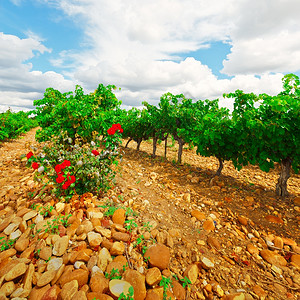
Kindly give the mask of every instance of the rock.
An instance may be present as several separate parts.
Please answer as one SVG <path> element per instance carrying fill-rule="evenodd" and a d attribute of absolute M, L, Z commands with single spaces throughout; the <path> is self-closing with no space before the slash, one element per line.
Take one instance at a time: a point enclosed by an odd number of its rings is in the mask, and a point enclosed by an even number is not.
<path fill-rule="evenodd" d="M 112 297 L 106 294 L 104 294 L 93 292 L 91 292 L 87 294 L 87 300 L 96 300 L 94 299 L 101 300 L 115 300 Z"/>
<path fill-rule="evenodd" d="M 119 241 L 128 242 L 130 239 L 130 235 L 126 233 L 119 232 L 115 232 L 112 234 L 112 238 L 117 241 Z"/>
<path fill-rule="evenodd" d="M 227 295 L 223 298 L 221 299 L 228 300 L 246 300 L 245 295 L 244 293 L 234 293 L 236 294 L 231 294 Z"/>
<path fill-rule="evenodd" d="M 105 278 L 105 277 L 103 274 L 97 273 L 91 277 L 89 287 L 90 285 L 91 291 L 99 293 L 104 293 L 104 294 L 108 291 L 109 287 L 109 279 Z"/>
<path fill-rule="evenodd" d="M 102 236 L 107 238 L 108 239 L 112 238 L 111 237 L 111 230 L 104 228 L 101 226 L 96 226 L 95 225 L 94 230 L 102 235 Z"/>
<path fill-rule="evenodd" d="M 283 238 L 279 237 L 276 236 L 273 241 L 275 247 L 282 249 L 283 249 L 284 244 L 282 239 Z"/>
<path fill-rule="evenodd" d="M 63 211 L 64 211 L 66 204 L 67 203 L 58 202 L 57 204 L 56 202 L 55 209 L 58 214 L 59 214 Z"/>
<path fill-rule="evenodd" d="M 63 273 L 59 280 L 60 285 L 63 286 L 67 283 L 73 281 L 73 280 L 77 280 L 79 288 L 85 284 L 87 284 L 89 275 L 89 273 L 87 270 L 79 269 L 74 271 L 71 272 L 67 271 Z"/>
<path fill-rule="evenodd" d="M 15 288 L 15 283 L 12 281 L 8 281 L 10 282 L 6 282 L 1 286 L 0 291 L 1 292 L 5 294 L 5 296 L 8 296 L 12 294 L 16 287 Z"/>
<path fill-rule="evenodd" d="M 120 208 L 116 210 L 113 214 L 112 219 L 113 223 L 118 224 L 119 224 L 123 225 L 125 221 L 126 215 L 125 216 L 126 211 L 122 208 Z"/>
<path fill-rule="evenodd" d="M 153 286 L 158 284 L 161 281 L 162 277 L 161 273 L 159 269 L 160 268 L 154 267 L 149 269 L 148 269 L 146 273 L 146 282 L 149 286 Z"/>
<path fill-rule="evenodd" d="M 157 267 L 161 270 L 168 268 L 170 257 L 170 252 L 169 248 L 162 244 L 157 243 L 151 246 L 147 249 L 144 255 L 144 258 L 148 258 L 148 261 L 151 267 Z"/>
<path fill-rule="evenodd" d="M 115 256 L 120 255 L 122 255 L 124 253 L 125 249 L 125 244 L 124 246 L 123 242 L 114 242 L 110 250 L 110 254 Z"/>
<path fill-rule="evenodd" d="M 187 277 L 191 282 L 193 284 L 195 283 L 198 277 L 199 271 L 198 266 L 195 264 L 191 264 L 193 265 L 189 265 L 183 274 L 183 277 Z"/>
<path fill-rule="evenodd" d="M 300 285 L 300 274 L 298 273 L 299 274 L 295 274 L 292 278 L 294 282 L 295 283 L 299 285 Z"/>
<path fill-rule="evenodd" d="M 293 254 L 291 257 L 291 263 L 292 263 L 294 264 L 300 268 L 300 255 L 298 254 Z"/>
<path fill-rule="evenodd" d="M 147 291 L 146 298 L 144 299 L 149 300 L 162 300 L 164 298 L 163 293 L 163 287 L 158 287 L 160 288 L 148 289 Z"/>
<path fill-rule="evenodd" d="M 62 300 L 71 300 L 72 298 L 78 290 L 78 282 L 77 280 L 73 280 L 71 281 L 66 283 L 62 288 L 60 295 Z"/>
<path fill-rule="evenodd" d="M 100 208 L 88 208 L 86 212 L 88 220 L 89 219 L 96 218 L 98 219 L 102 219 L 103 217 L 103 213 L 98 209 Z"/>
<path fill-rule="evenodd" d="M 112 258 L 107 248 L 103 248 L 99 251 L 97 265 L 104 273 L 106 269 L 108 264 L 108 263 L 112 261 Z"/>
<path fill-rule="evenodd" d="M 47 285 L 41 288 L 35 287 L 32 289 L 29 295 L 29 300 L 33 300 L 42 299 L 43 295 L 50 289 L 50 284 Z"/>
<path fill-rule="evenodd" d="M 287 265 L 287 261 L 281 255 L 277 254 L 272 251 L 265 249 L 264 249 L 260 251 L 260 254 L 263 258 L 265 260 L 271 264 L 273 264 L 279 266 L 285 266 Z"/>
<path fill-rule="evenodd" d="M 51 282 L 51 285 L 57 284 L 55 283 L 59 280 L 65 269 L 65 265 L 63 263 L 62 266 L 58 269 L 54 278 Z"/>
<path fill-rule="evenodd" d="M 4 219 L 0 225 L 0 232 L 4 231 L 9 224 L 10 224 L 12 219 L 13 219 L 13 216 L 12 215 Z"/>
<path fill-rule="evenodd" d="M 132 285 L 128 282 L 124 280 L 115 279 L 111 279 L 109 283 L 109 290 L 111 294 L 112 294 L 114 298 L 118 299 L 122 293 L 126 296 L 127 295 L 129 294 L 129 289 L 133 289 Z"/>
<path fill-rule="evenodd" d="M 174 280 L 172 281 L 173 287 L 172 286 L 173 294 L 174 295 L 176 299 L 181 300 L 185 300 L 186 294 L 185 288 L 183 288 L 183 286 L 177 281 Z"/>
<path fill-rule="evenodd" d="M 214 221 L 209 219 L 209 220 L 204 221 L 203 225 L 203 229 L 204 229 L 209 232 L 214 230 L 215 228 Z"/>
<path fill-rule="evenodd" d="M 125 281 L 129 282 L 132 286 L 134 290 L 134 299 L 137 300 L 144 300 L 146 296 L 145 276 L 138 272 L 138 271 L 130 269 L 129 269 L 124 272 L 123 277 Z"/>
<path fill-rule="evenodd" d="M 80 290 L 81 291 L 77 291 L 74 295 L 71 300 L 87 300 L 86 293 L 84 291 Z M 98 298 L 97 298 L 97 299 L 101 300 Z"/>
<path fill-rule="evenodd" d="M 45 272 L 38 278 L 36 286 L 41 287 L 42 287 L 46 285 L 51 282 L 54 278 L 56 273 L 56 270 L 50 270 Z"/>
<path fill-rule="evenodd" d="M 14 248 L 15 246 L 15 248 L 18 252 L 22 252 L 28 247 L 30 240 L 29 242 L 29 238 L 27 238 L 27 236 L 22 237 L 22 235 L 16 242 Z"/>
<path fill-rule="evenodd" d="M 61 267 L 63 263 L 63 259 L 61 258 L 52 258 L 47 264 L 47 269 L 48 271 L 52 270 L 56 271 Z"/>
<path fill-rule="evenodd" d="M 48 260 L 52 255 L 52 248 L 47 246 L 46 247 L 42 247 L 42 248 L 39 254 L 39 257 L 44 260 Z"/>
<path fill-rule="evenodd" d="M 293 246 L 297 246 L 297 244 L 294 240 L 287 238 L 282 237 L 283 243 L 286 245 L 293 247 Z"/>
<path fill-rule="evenodd" d="M 9 281 L 13 280 L 17 278 L 25 273 L 27 269 L 27 265 L 26 264 L 22 262 L 23 263 L 19 263 L 12 268 L 5 276 L 5 280 L 8 281 Z"/>
<path fill-rule="evenodd" d="M 27 221 L 33 218 L 37 215 L 37 212 L 32 210 L 30 211 L 23 216 L 23 220 L 26 221 Z"/>
<path fill-rule="evenodd" d="M 97 233 L 92 231 L 92 232 L 87 233 L 87 236 L 90 247 L 94 248 L 100 246 L 101 243 L 103 239 L 101 235 L 102 234 Z"/>
<path fill-rule="evenodd" d="M 33 264 L 31 263 L 28 267 L 25 275 L 23 279 L 24 286 L 23 284 L 24 291 L 25 290 L 31 291 L 32 287 L 32 280 L 35 269 Z"/>
<path fill-rule="evenodd" d="M 204 213 L 198 210 L 193 210 L 191 213 L 192 217 L 194 217 L 198 220 L 201 221 L 205 219 L 206 217 Z"/>
<path fill-rule="evenodd" d="M 262 289 L 259 285 L 255 285 L 252 289 L 253 289 L 253 292 L 260 298 L 258 299 L 264 300 L 266 298 L 267 294 L 267 292 Z"/>
<path fill-rule="evenodd" d="M 41 300 L 56 300 L 58 298 L 58 294 L 59 294 L 61 290 L 60 289 L 57 285 L 55 285 L 53 286 L 46 291 Z"/>
<path fill-rule="evenodd" d="M 259 249 L 254 246 L 254 245 L 250 243 L 245 247 L 247 247 L 247 251 L 252 255 L 258 255 L 259 253 Z"/>
<path fill-rule="evenodd" d="M 238 216 L 238 219 L 239 223 L 245 226 L 248 224 L 248 219 L 246 217 L 242 216 Z"/>
<path fill-rule="evenodd" d="M 202 267 L 205 269 L 209 269 L 214 268 L 214 263 L 209 259 L 205 257 L 202 257 L 201 259 Z"/>
<path fill-rule="evenodd" d="M 5 235 L 9 235 L 17 229 L 19 225 L 14 223 L 10 223 L 5 229 L 3 232 Z"/>
<path fill-rule="evenodd" d="M 300 206 L 300 197 L 297 197 L 293 199 L 294 204 Z"/>
<path fill-rule="evenodd" d="M 68 236 L 64 236 L 62 237 L 58 237 L 58 238 L 54 244 L 53 249 L 53 255 L 58 256 L 62 256 L 66 251 L 68 247 L 69 243 L 69 238 Z"/>
<path fill-rule="evenodd" d="M 215 250 L 220 250 L 222 248 L 220 243 L 219 240 L 211 236 L 210 235 L 207 239 L 207 244 L 212 248 L 217 249 Z"/>
<path fill-rule="evenodd" d="M 284 224 L 284 221 L 280 218 L 276 216 L 270 215 L 268 215 L 264 218 L 266 218 L 266 220 L 272 223 L 280 224 Z"/>
<path fill-rule="evenodd" d="M 0 252 L 0 264 L 1 262 L 1 261 L 5 260 L 7 258 L 12 257 L 18 252 L 13 248 Z"/>

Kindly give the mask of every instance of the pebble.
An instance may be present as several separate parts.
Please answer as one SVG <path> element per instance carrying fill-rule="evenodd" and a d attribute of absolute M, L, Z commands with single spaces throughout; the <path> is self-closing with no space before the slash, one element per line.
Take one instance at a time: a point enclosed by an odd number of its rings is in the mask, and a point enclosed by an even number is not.
<path fill-rule="evenodd" d="M 162 270 L 167 268 L 169 264 L 170 258 L 170 251 L 168 247 L 162 244 L 157 243 L 151 246 L 147 249 L 144 255 L 144 258 L 148 258 L 148 261 L 151 267 L 156 267 Z"/>

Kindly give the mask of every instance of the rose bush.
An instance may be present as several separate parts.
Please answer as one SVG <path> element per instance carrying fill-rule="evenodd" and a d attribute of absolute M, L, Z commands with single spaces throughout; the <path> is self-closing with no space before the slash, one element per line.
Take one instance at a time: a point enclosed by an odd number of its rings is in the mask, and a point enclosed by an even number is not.
<path fill-rule="evenodd" d="M 41 151 L 30 152 L 26 154 L 28 167 L 32 167 L 36 172 L 36 179 L 53 186 L 53 193 L 59 198 L 64 198 L 67 202 L 75 193 L 81 195 L 87 192 L 98 193 L 107 191 L 110 187 L 116 173 L 112 166 L 118 164 L 119 152 L 119 147 L 121 140 L 121 133 L 123 130 L 120 124 L 113 124 L 107 131 L 108 135 L 102 138 L 98 137 L 92 142 L 83 144 L 77 141 L 74 145 L 73 139 L 66 135 L 66 133 L 62 133 L 52 141 L 46 143 Z"/>

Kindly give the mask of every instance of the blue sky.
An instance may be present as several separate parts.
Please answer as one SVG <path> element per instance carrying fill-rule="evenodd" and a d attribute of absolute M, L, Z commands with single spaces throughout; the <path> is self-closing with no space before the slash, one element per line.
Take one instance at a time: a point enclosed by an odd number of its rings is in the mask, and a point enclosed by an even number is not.
<path fill-rule="evenodd" d="M 211 99 L 220 98 L 221 105 L 231 107 L 232 103 L 222 99 L 222 94 L 240 89 L 247 92 L 277 94 L 281 89 L 281 77 L 288 72 L 300 75 L 300 20 L 298 16 L 300 9 L 300 1 L 296 0 L 212 0 L 208 2 L 204 0 L 76 0 L 0 0 L 0 112 L 10 107 L 14 110 L 27 110 L 33 108 L 33 100 L 42 98 L 44 90 L 50 86 L 63 92 L 74 90 L 76 84 L 80 84 L 87 93 L 97 88 L 99 83 L 113 84 L 122 89 L 116 94 L 126 107 L 140 106 L 143 101 L 157 103 L 161 95 L 166 92 L 183 93 L 194 99 Z"/>

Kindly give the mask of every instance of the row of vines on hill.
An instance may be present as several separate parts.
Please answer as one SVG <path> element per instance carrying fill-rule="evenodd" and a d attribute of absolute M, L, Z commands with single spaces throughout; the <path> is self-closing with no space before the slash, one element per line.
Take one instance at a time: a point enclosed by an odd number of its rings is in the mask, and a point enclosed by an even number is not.
<path fill-rule="evenodd" d="M 37 126 L 37 123 L 34 118 L 29 118 L 29 113 L 21 111 L 16 113 L 15 113 L 10 110 L 5 111 L 7 112 L 1 113 L 0 114 L 0 143 L 5 140 L 9 139 L 13 139 L 18 137 L 22 134 L 27 132 L 28 131 L 32 128 Z"/>
<path fill-rule="evenodd" d="M 300 85 L 299 78 L 293 74 L 289 74 L 283 77 L 283 91 L 276 96 L 270 96 L 265 94 L 257 95 L 239 90 L 229 94 L 224 94 L 224 97 L 234 99 L 234 108 L 231 113 L 229 109 L 219 106 L 219 100 L 204 100 L 193 101 L 182 94 L 176 95 L 169 93 L 163 94 L 157 107 L 144 101 L 144 109 L 133 108 L 128 111 L 120 108 L 121 101 L 118 100 L 112 91 L 115 87 L 100 84 L 94 93 L 85 95 L 81 87 L 77 86 L 74 94 L 71 92 L 63 94 L 51 88 L 47 89 L 43 99 L 34 101 L 36 117 L 42 129 L 37 132 L 37 140 L 42 141 L 53 141 L 54 137 L 57 141 L 55 145 L 64 145 L 67 140 L 69 144 L 64 149 L 60 149 L 61 153 L 67 153 L 71 147 L 89 145 L 96 142 L 98 146 L 105 144 L 106 150 L 98 157 L 106 157 L 109 152 L 111 156 L 109 162 L 99 167 L 104 175 L 113 161 L 115 163 L 116 145 L 119 137 L 128 138 L 127 146 L 132 139 L 136 142 L 138 151 L 142 141 L 152 139 L 153 143 L 153 157 L 156 153 L 156 149 L 158 141 L 166 141 L 169 136 L 178 143 L 178 163 L 181 163 L 183 146 L 188 145 L 196 148 L 197 154 L 208 157 L 215 156 L 219 162 L 219 167 L 216 175 L 221 175 L 224 160 L 232 161 L 237 170 L 249 164 L 258 165 L 262 170 L 267 172 L 277 163 L 281 163 L 281 172 L 276 187 L 276 194 L 285 197 L 287 193 L 287 182 L 292 168 L 297 173 L 300 166 Z M 92 172 L 88 169 L 97 162 L 87 160 L 86 167 L 86 178 L 93 184 L 99 184 L 99 180 L 92 180 L 98 172 L 96 167 Z M 85 192 L 84 183 L 79 181 L 75 183 Z M 111 132 L 116 133 L 117 140 L 111 140 Z M 74 167 L 73 172 L 79 172 L 83 172 Z M 73 162 L 78 165 L 78 157 Z"/>
<path fill-rule="evenodd" d="M 266 94 L 257 95 L 239 90 L 229 94 L 224 94 L 224 98 L 234 98 L 234 108 L 232 112 L 223 107 L 219 107 L 219 100 L 199 100 L 194 102 L 183 95 L 164 94 L 160 99 L 158 107 L 145 102 L 142 111 L 134 108 L 128 111 L 118 110 L 118 117 L 124 128 L 123 137 L 136 141 L 138 150 L 142 141 L 152 138 L 153 142 L 153 155 L 155 157 L 157 140 L 165 140 L 169 135 L 178 142 L 178 163 L 181 163 L 182 151 L 185 144 L 196 147 L 197 154 L 208 157 L 215 156 L 219 161 L 219 168 L 216 175 L 220 175 L 223 167 L 223 160 L 230 160 L 236 168 L 240 169 L 248 164 L 257 165 L 264 171 L 268 172 L 270 168 L 274 168 L 276 162 L 281 164 L 281 172 L 276 187 L 276 194 L 284 197 L 288 194 L 287 189 L 287 181 L 290 176 L 291 167 L 295 172 L 299 172 L 300 162 L 300 85 L 299 78 L 293 74 L 289 74 L 283 77 L 283 91 L 276 96 L 270 96 Z"/>

